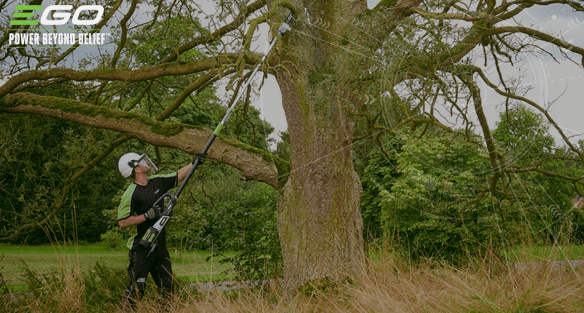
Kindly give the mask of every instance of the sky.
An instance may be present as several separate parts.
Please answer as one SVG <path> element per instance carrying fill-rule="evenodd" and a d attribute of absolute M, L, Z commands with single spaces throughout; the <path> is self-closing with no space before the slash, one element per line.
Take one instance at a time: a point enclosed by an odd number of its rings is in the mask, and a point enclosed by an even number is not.
<path fill-rule="evenodd" d="M 550 115 L 567 134 L 575 135 L 574 139 L 583 139 L 584 127 L 581 116 L 584 112 L 584 70 L 581 63 L 582 58 L 574 53 L 567 52 L 577 64 L 563 58 L 557 49 L 551 49 L 551 44 L 541 43 L 542 48 L 550 49 L 558 60 L 556 62 L 552 57 L 546 56 L 522 55 L 525 59 L 522 69 L 526 72 L 522 85 L 532 87 L 532 91 L 527 93 L 527 97 L 542 105 L 549 106 Z M 562 5 L 552 5 L 542 8 L 529 9 L 519 18 L 524 25 L 532 24 L 541 31 L 550 31 L 562 37 L 566 41 L 580 47 L 584 47 L 584 13 L 577 13 Z M 485 107 L 489 112 L 492 121 L 498 120 L 498 112 L 497 105 L 503 101 L 495 92 L 486 86 L 482 86 Z M 517 72 L 509 71 L 506 75 L 517 76 Z M 559 134 L 552 131 L 557 139 Z"/>

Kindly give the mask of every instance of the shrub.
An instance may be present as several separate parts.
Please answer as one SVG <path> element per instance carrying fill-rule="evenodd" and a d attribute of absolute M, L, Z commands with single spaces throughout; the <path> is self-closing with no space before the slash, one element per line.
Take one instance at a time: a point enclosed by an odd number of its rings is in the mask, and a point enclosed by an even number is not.
<path fill-rule="evenodd" d="M 269 185 L 253 181 L 249 182 L 241 180 L 240 172 L 222 165 L 212 166 L 206 166 L 202 172 L 201 176 L 206 176 L 197 183 L 203 184 L 194 191 L 192 196 L 201 202 L 197 204 L 201 215 L 200 221 L 205 221 L 197 235 L 190 234 L 187 246 L 202 249 L 210 249 L 218 256 L 226 257 L 222 263 L 231 263 L 239 279 L 254 279 L 279 276 L 282 260 L 280 244 L 277 231 L 277 212 L 276 208 L 277 192 Z M 237 251 L 236 255 L 225 256 L 220 253 L 226 251 Z"/>
<path fill-rule="evenodd" d="M 120 248 L 121 248 L 122 236 L 122 235 L 117 232 L 113 230 L 109 230 L 102 234 L 101 237 L 102 241 L 106 244 L 106 246 L 112 249 L 116 250 Z"/>

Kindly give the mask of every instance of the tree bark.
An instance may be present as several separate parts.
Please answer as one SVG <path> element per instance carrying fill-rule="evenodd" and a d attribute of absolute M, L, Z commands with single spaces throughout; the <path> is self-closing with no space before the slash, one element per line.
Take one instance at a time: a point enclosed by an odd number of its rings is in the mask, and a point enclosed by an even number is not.
<path fill-rule="evenodd" d="M 291 170 L 289 178 L 281 191 L 278 206 L 278 227 L 282 250 L 286 290 L 292 291 L 310 282 L 329 281 L 339 281 L 358 274 L 363 267 L 365 260 L 363 248 L 362 221 L 360 206 L 362 188 L 352 163 L 351 151 L 356 103 L 354 93 L 342 79 L 347 73 L 347 55 L 337 45 L 354 13 L 364 10 L 365 1 L 303 1 L 311 20 L 319 23 L 320 27 L 306 23 L 294 23 L 294 30 L 285 40 L 282 56 L 288 61 L 286 69 L 277 73 L 277 80 L 281 89 L 291 142 Z"/>

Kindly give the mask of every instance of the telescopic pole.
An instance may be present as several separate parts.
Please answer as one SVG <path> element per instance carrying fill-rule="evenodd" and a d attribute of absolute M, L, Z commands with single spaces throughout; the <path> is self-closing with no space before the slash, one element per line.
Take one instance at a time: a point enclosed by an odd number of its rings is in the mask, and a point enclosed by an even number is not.
<path fill-rule="evenodd" d="M 164 194 L 156 202 L 153 206 L 166 207 L 161 217 L 153 226 L 149 228 L 139 243 L 146 248 L 151 247 L 147 259 L 152 252 L 156 247 L 156 241 L 161 231 L 163 230 L 173 213 L 173 209 L 176 204 L 178 198 L 189 180 L 197 169 L 199 165 L 200 158 L 206 156 L 207 152 L 219 134 L 230 117 L 233 109 L 236 105 L 243 93 L 238 93 L 234 101 L 232 106 L 228 108 L 221 122 L 219 123 L 201 152 L 192 161 L 193 165 L 181 184 L 175 194 L 169 193 Z M 278 40 L 277 36 L 269 45 L 267 51 L 264 55 L 259 63 L 255 67 L 253 71 L 241 90 L 246 90 L 251 83 L 255 75 Z M 286 18 L 283 23 L 277 31 L 281 38 L 290 30 L 289 22 L 290 24 L 293 14 L 289 14 Z"/>

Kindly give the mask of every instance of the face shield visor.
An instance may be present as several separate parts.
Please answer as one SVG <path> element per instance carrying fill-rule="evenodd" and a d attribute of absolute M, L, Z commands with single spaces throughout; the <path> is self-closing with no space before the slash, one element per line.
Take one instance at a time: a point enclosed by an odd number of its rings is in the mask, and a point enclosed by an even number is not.
<path fill-rule="evenodd" d="M 147 167 L 150 168 L 150 172 L 151 174 L 155 174 L 158 170 L 157 166 L 153 163 L 147 155 L 148 154 L 144 153 L 137 159 L 139 160 L 133 160 L 134 164 L 134 167 L 139 164 Z"/>

